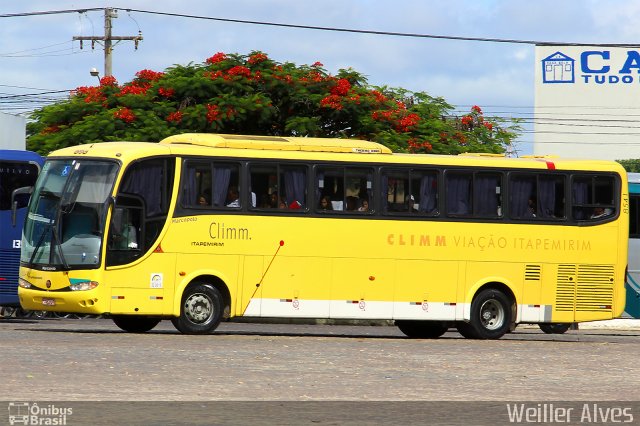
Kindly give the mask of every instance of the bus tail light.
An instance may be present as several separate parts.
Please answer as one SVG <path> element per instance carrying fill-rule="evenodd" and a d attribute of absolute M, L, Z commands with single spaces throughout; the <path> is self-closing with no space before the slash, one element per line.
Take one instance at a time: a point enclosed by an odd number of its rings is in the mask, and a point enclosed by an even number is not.
<path fill-rule="evenodd" d="M 80 281 L 82 282 L 78 282 L 71 284 L 69 286 L 72 291 L 85 291 L 95 289 L 99 284 L 98 282 L 94 281 Z"/>

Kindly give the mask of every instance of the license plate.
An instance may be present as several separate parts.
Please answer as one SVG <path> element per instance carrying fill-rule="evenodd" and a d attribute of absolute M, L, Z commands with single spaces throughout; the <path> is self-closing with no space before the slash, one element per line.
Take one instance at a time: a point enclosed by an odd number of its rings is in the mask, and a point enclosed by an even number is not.
<path fill-rule="evenodd" d="M 43 298 L 42 300 L 42 304 L 46 306 L 55 306 L 55 299 L 51 298 Z"/>

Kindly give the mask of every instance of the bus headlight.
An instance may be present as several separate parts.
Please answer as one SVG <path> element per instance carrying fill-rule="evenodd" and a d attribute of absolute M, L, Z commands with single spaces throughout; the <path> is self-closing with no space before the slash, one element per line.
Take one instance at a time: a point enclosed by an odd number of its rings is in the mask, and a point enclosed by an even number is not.
<path fill-rule="evenodd" d="M 95 289 L 99 284 L 98 282 L 94 281 L 80 281 L 82 282 L 78 282 L 71 284 L 69 286 L 72 291 L 85 291 Z"/>
<path fill-rule="evenodd" d="M 22 278 L 19 278 L 18 282 L 19 286 L 19 287 L 27 289 L 31 288 L 32 284 Z"/>

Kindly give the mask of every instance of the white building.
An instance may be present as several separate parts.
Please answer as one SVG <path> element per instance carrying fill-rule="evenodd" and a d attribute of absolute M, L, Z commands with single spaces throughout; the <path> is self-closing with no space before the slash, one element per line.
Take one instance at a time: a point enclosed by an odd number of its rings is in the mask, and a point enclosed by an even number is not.
<path fill-rule="evenodd" d="M 23 117 L 0 112 L 0 149 L 7 149 L 24 150 L 26 147 L 26 119 Z"/>
<path fill-rule="evenodd" d="M 640 49 L 633 48 L 590 46 L 557 46 L 537 45 L 536 52 L 534 134 L 534 155 L 557 155 L 567 157 L 619 160 L 640 158 Z"/>

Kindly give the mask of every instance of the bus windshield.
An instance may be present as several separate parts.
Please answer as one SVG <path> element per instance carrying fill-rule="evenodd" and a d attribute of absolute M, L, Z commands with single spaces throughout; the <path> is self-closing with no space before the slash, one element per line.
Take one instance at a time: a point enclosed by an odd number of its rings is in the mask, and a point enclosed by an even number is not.
<path fill-rule="evenodd" d="M 35 268 L 46 265 L 48 269 L 91 268 L 99 267 L 100 261 L 100 251 L 105 224 L 106 215 L 119 165 L 115 162 L 69 159 L 51 159 L 46 162 L 40 175 L 30 202 L 22 240 L 21 262 L 26 266 Z"/>

